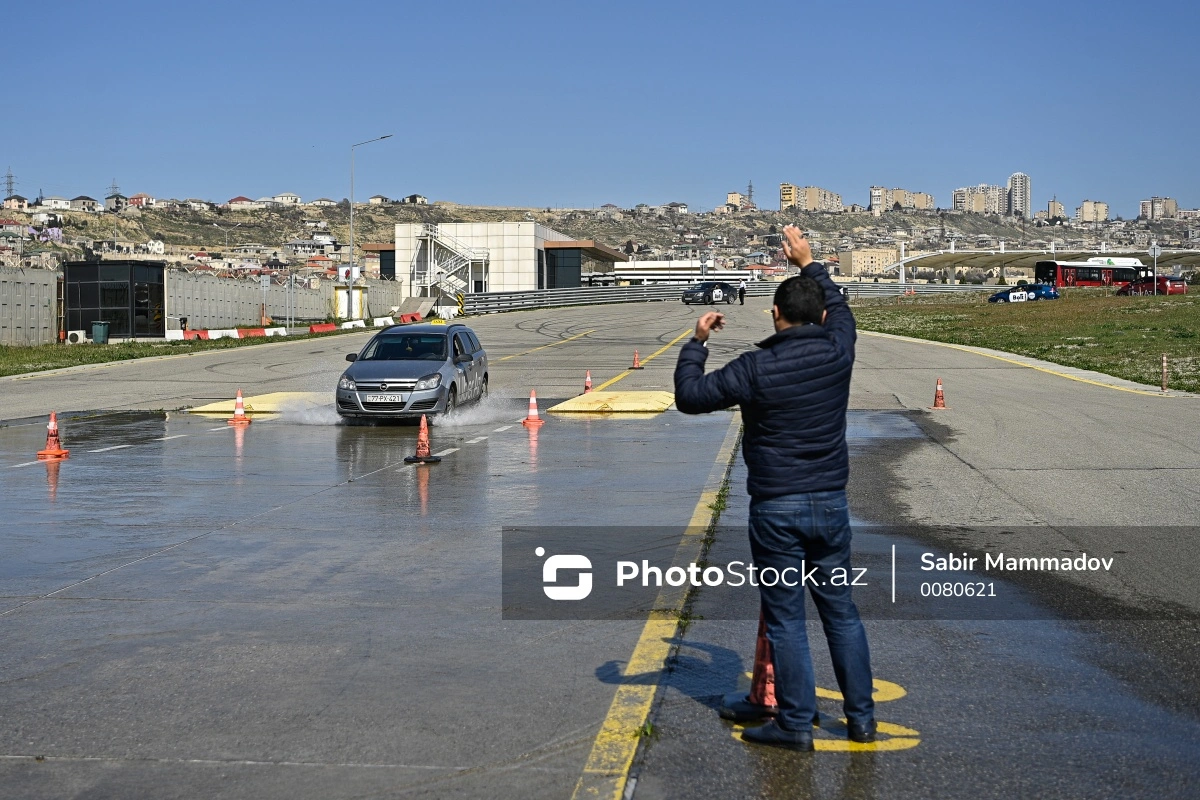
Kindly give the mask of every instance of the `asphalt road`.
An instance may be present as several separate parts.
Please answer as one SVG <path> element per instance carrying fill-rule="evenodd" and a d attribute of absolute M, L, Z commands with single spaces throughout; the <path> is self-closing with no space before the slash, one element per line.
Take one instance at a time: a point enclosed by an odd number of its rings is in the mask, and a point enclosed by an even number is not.
<path fill-rule="evenodd" d="M 615 692 L 613 667 L 631 659 L 641 626 L 628 622 L 514 622 L 501 619 L 498 545 L 502 526 L 684 526 L 690 520 L 731 418 L 725 413 L 692 419 L 671 411 L 645 419 L 553 417 L 534 437 L 517 424 L 530 388 L 546 401 L 578 394 L 588 368 L 597 387 L 669 390 L 677 345 L 702 309 L 671 302 L 495 315 L 471 321 L 490 354 L 492 401 L 433 431 L 439 466 L 404 467 L 416 433 L 411 427 L 342 427 L 330 409 L 285 414 L 242 431 L 174 410 L 243 392 L 326 391 L 369 333 L 0 379 L 0 515 L 0 783 L 22 796 L 289 797 L 570 797 Z M 1007 606 L 1000 618 L 948 619 L 947 606 L 910 598 L 907 618 L 864 591 L 877 676 L 903 687 L 905 695 L 880 706 L 880 718 L 920 733 L 909 749 L 794 755 L 749 749 L 713 713 L 714 699 L 742 681 L 754 645 L 754 598 L 699 593 L 697 614 L 663 683 L 653 725 L 633 766 L 634 797 L 1012 797 L 1189 797 L 1200 787 L 1195 615 L 1200 608 L 1190 524 L 1199 517 L 1200 432 L 1184 424 L 1200 401 L 1120 391 L 949 348 L 862 335 L 852 395 L 852 513 L 865 527 L 859 533 L 859 557 L 881 571 L 893 543 L 912 564 L 923 551 L 1116 554 L 1112 573 L 998 578 Z M 710 345 L 714 366 L 770 333 L 765 299 L 749 299 Z M 73 457 L 56 471 L 30 464 L 50 408 L 67 414 L 63 432 Z M 745 502 L 735 484 L 710 560 L 743 554 Z M 936 377 L 945 381 L 949 411 L 929 412 Z M 823 652 L 814 649 L 824 686 L 833 686 Z M 834 740 L 836 703 L 821 701 Z M 648 368 L 625 374 L 636 347 Z"/>

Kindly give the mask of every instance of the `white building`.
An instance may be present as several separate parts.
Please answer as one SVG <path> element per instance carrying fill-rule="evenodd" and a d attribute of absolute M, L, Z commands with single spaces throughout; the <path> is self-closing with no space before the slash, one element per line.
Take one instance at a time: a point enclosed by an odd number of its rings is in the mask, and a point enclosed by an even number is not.
<path fill-rule="evenodd" d="M 51 209 L 71 210 L 71 201 L 67 198 L 55 196 L 41 198 L 41 207 Z"/>
<path fill-rule="evenodd" d="M 1009 216 L 1015 216 L 1019 215 L 1027 220 L 1032 216 L 1031 185 L 1030 176 L 1020 172 L 1010 175 L 1007 184 L 1007 207 L 1006 211 Z"/>
<path fill-rule="evenodd" d="M 285 192 L 275 195 L 272 199 L 277 203 L 284 205 L 297 205 L 301 204 L 301 197 L 295 193 Z"/>
<path fill-rule="evenodd" d="M 622 253 L 591 240 L 579 241 L 532 221 L 445 224 L 403 223 L 396 225 L 395 246 L 396 279 L 407 296 L 433 296 L 440 290 L 444 294 L 539 290 L 587 285 L 589 274 L 612 272 L 615 263 L 629 260 Z"/>

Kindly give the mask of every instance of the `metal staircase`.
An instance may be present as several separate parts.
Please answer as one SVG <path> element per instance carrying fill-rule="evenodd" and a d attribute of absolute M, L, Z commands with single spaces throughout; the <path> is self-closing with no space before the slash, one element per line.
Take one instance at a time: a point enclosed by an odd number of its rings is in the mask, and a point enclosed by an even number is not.
<path fill-rule="evenodd" d="M 472 274 L 482 275 L 484 292 L 488 287 L 489 250 L 485 248 L 474 248 L 440 229 L 439 224 L 423 224 L 416 240 L 417 244 L 410 267 L 410 276 L 415 296 L 454 298 L 458 294 L 469 294 L 472 290 Z"/>

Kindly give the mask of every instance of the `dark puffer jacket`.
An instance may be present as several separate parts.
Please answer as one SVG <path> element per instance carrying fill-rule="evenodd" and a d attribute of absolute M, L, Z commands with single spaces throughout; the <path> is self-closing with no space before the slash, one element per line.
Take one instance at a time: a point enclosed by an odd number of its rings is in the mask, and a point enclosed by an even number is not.
<path fill-rule="evenodd" d="M 676 407 L 683 413 L 700 414 L 738 405 L 742 411 L 745 428 L 742 451 L 748 468 L 748 492 L 753 499 L 765 499 L 787 494 L 845 489 L 850 467 L 845 436 L 847 410 L 856 336 L 855 321 L 846 301 L 821 264 L 814 262 L 801 271 L 824 287 L 827 316 L 824 325 L 807 324 L 790 327 L 757 344 L 760 349 L 742 355 L 717 371 L 706 375 L 703 370 L 709 350 L 694 339 L 683 346 L 674 375 Z"/>

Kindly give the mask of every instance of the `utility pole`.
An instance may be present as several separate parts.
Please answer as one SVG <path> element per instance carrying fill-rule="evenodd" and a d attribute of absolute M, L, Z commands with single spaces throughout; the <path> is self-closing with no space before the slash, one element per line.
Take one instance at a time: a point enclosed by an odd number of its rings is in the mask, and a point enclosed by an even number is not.
<path fill-rule="evenodd" d="M 113 181 L 109 188 L 109 197 L 119 194 L 119 188 L 117 183 L 115 177 L 114 177 Z"/>
<path fill-rule="evenodd" d="M 5 198 L 13 196 L 16 184 L 15 177 L 11 171 L 11 167 L 8 167 L 7 172 L 4 179 L 6 188 L 5 193 Z"/>

